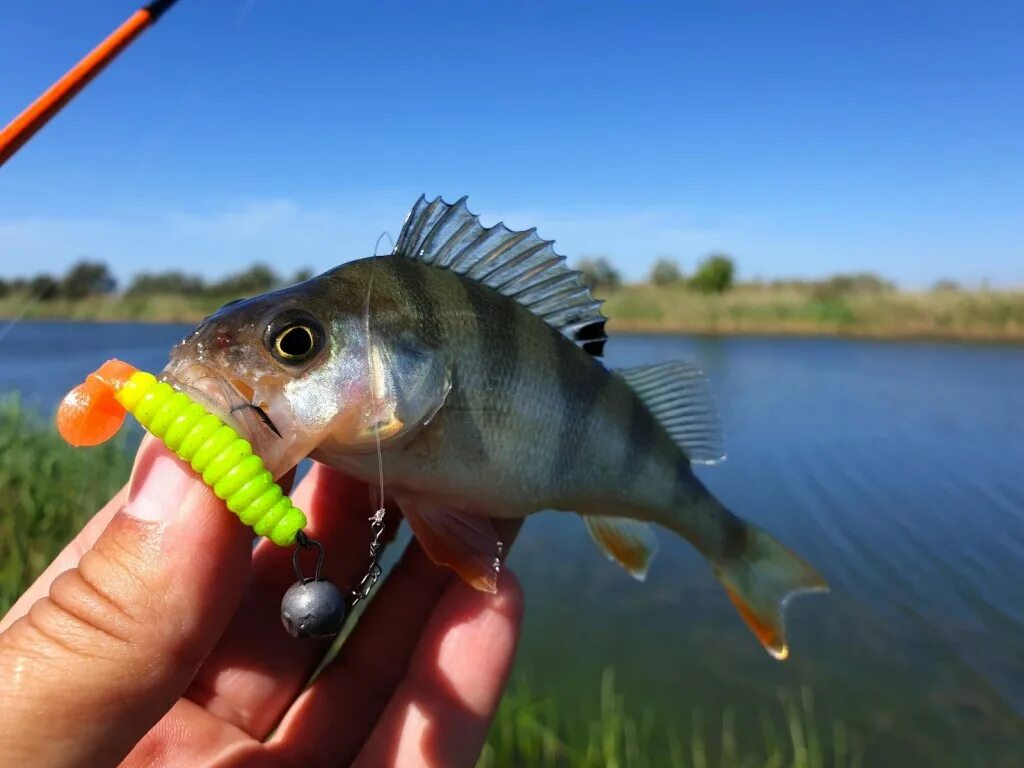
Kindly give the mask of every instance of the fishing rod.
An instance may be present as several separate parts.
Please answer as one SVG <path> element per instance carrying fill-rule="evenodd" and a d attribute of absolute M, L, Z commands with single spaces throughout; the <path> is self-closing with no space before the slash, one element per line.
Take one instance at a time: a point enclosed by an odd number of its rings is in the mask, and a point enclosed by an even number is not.
<path fill-rule="evenodd" d="M 109 63 L 144 31 L 155 23 L 178 0 L 154 0 L 135 12 L 106 38 L 0 131 L 0 168 Z"/>

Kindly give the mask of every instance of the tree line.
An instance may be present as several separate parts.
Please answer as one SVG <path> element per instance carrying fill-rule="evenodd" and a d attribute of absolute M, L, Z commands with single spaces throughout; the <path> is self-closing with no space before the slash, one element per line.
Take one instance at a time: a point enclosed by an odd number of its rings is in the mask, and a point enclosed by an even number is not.
<path fill-rule="evenodd" d="M 289 278 L 280 275 L 266 264 L 256 263 L 245 269 L 215 281 L 206 281 L 201 276 L 177 270 L 137 273 L 121 292 L 125 297 L 164 294 L 203 297 L 233 297 L 257 294 L 313 277 L 312 269 L 301 269 Z M 118 293 L 119 283 L 104 262 L 86 259 L 76 262 L 62 275 L 44 273 L 25 279 L 0 280 L 0 298 L 15 292 L 44 302 L 59 299 L 78 300 L 91 296 L 104 296 Z M 721 293 L 732 287 L 734 272 L 733 259 L 721 254 L 713 254 L 700 263 L 692 276 L 685 278 L 675 261 L 660 259 L 651 270 L 650 281 L 658 285 L 683 285 L 706 293 Z M 606 290 L 622 286 L 621 275 L 604 256 L 580 261 L 576 266 L 589 287 Z"/>
<path fill-rule="evenodd" d="M 768 280 L 756 279 L 742 283 L 743 288 L 772 291 L 790 290 L 799 292 L 821 301 L 828 301 L 855 294 L 871 294 L 890 293 L 899 290 L 893 282 L 871 272 L 839 273 L 822 279 L 782 279 Z M 661 257 L 651 266 L 646 282 L 661 287 L 679 287 L 709 294 L 725 293 L 737 285 L 735 263 L 731 256 L 721 253 L 713 253 L 697 264 L 692 275 L 685 275 L 676 260 Z M 582 273 L 585 283 L 592 288 L 604 291 L 616 290 L 624 284 L 621 275 L 604 256 L 582 259 L 575 267 Z M 940 279 L 932 284 L 931 293 L 956 293 L 966 290 L 960 283 L 947 279 Z M 987 284 L 983 283 L 982 290 L 987 290 Z"/>
<path fill-rule="evenodd" d="M 129 297 L 165 294 L 200 297 L 231 298 L 257 294 L 309 279 L 315 273 L 304 267 L 289 277 L 281 275 L 265 264 L 257 263 L 213 282 L 179 270 L 137 273 L 121 293 Z M 75 300 L 118 293 L 118 282 L 104 262 L 86 259 L 73 264 L 62 276 L 42 273 L 27 279 L 0 279 L 0 298 L 13 293 L 44 301 L 59 299 Z M 666 258 L 657 259 L 648 275 L 648 283 L 664 287 L 676 286 L 710 294 L 719 294 L 729 291 L 735 284 L 735 263 L 729 255 L 715 252 L 698 263 L 692 275 L 685 275 L 676 261 Z M 816 299 L 827 300 L 855 293 L 879 293 L 896 291 L 894 283 L 867 272 L 835 275 L 821 280 L 779 280 L 747 282 L 744 287 L 768 290 L 795 290 L 811 294 Z M 582 259 L 575 266 L 589 287 L 602 291 L 616 290 L 624 284 L 621 275 L 605 256 Z M 956 282 L 940 279 L 932 288 L 932 292 L 953 292 L 964 290 Z"/>
<path fill-rule="evenodd" d="M 258 263 L 216 281 L 206 281 L 200 276 L 177 270 L 137 273 L 122 292 L 126 296 L 140 296 L 160 294 L 170 294 L 190 296 L 232 297 L 262 293 L 295 282 L 301 282 L 313 276 L 312 270 L 303 267 L 290 277 L 284 277 L 265 264 Z M 91 296 L 107 296 L 118 292 L 118 282 L 105 263 L 86 259 L 75 263 L 62 275 L 41 273 L 29 278 L 7 280 L 0 278 L 0 297 L 15 293 L 43 301 L 62 299 L 75 301 Z"/>
<path fill-rule="evenodd" d="M 692 276 L 686 277 L 675 260 L 664 258 L 657 260 L 650 271 L 648 278 L 650 283 L 660 286 L 679 286 L 688 288 L 704 293 L 723 293 L 729 290 L 733 285 L 735 274 L 734 260 L 726 254 L 714 253 L 699 262 Z M 595 289 L 608 291 L 621 287 L 623 281 L 620 274 L 605 257 L 582 259 L 576 266 L 588 286 Z"/>

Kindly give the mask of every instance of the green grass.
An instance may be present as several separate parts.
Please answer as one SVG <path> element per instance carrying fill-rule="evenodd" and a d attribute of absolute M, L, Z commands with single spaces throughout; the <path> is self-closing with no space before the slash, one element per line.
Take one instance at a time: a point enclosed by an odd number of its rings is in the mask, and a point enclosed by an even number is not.
<path fill-rule="evenodd" d="M 48 424 L 35 412 L 24 408 L 16 396 L 0 397 L 0 550 L 0 614 L 4 613 L 99 508 L 103 506 L 127 478 L 131 468 L 131 458 L 125 449 L 125 439 L 121 437 L 96 448 L 76 449 L 65 444 L 52 425 Z"/>
<path fill-rule="evenodd" d="M 839 723 L 828 727 L 827 733 L 816 720 L 809 690 L 798 696 L 782 696 L 778 712 L 762 713 L 758 749 L 741 748 L 735 713 L 631 711 L 616 689 L 613 671 L 605 670 L 597 690 L 562 690 L 557 698 L 537 696 L 523 674 L 514 679 L 495 719 L 479 767 L 506 766 L 606 766 L 613 768 L 679 767 L 692 768 L 840 768 L 859 765 L 853 742 Z M 12 396 L 0 397 L 0 612 L 4 612 L 127 478 L 132 461 L 123 436 L 99 447 L 78 450 L 65 444 L 51 424 Z"/>
<path fill-rule="evenodd" d="M 1024 342 L 1024 292 L 964 291 L 921 292 L 877 291 L 819 291 L 812 287 L 741 285 L 724 294 L 710 295 L 693 292 L 682 286 L 661 287 L 644 284 L 627 285 L 604 295 L 610 331 L 657 332 L 838 335 L 886 338 L 922 338 Z"/>
<path fill-rule="evenodd" d="M 631 711 L 622 695 L 617 693 L 613 669 L 605 669 L 595 695 L 598 713 L 588 717 L 581 702 L 568 698 L 581 695 L 579 691 L 560 691 L 558 699 L 536 697 L 524 675 L 512 681 L 494 722 L 478 768 L 495 768 L 507 766 L 606 768 L 826 768 L 851 768 L 862 765 L 859 746 L 840 722 L 824 727 L 816 715 L 812 695 L 808 688 L 796 695 L 781 693 L 777 711 L 760 713 L 757 739 L 741 738 L 735 711 L 728 710 L 713 717 L 697 709 L 687 712 Z"/>

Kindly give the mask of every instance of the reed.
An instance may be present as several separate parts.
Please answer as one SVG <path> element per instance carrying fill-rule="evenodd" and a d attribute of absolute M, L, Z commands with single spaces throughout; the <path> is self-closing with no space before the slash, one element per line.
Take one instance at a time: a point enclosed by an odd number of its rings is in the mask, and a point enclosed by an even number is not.
<path fill-rule="evenodd" d="M 687 712 L 658 713 L 649 709 L 630 707 L 617 690 L 614 671 L 608 667 L 601 676 L 599 690 L 592 693 L 597 699 L 597 714 L 588 716 L 586 702 L 571 699 L 591 691 L 560 691 L 558 698 L 537 696 L 527 674 L 520 674 L 510 683 L 476 768 L 519 766 L 541 768 L 858 768 L 863 762 L 858 742 L 839 721 L 825 725 L 816 714 L 812 691 L 807 687 L 796 693 L 780 692 L 778 709 L 759 713 L 754 719 L 759 725 L 758 744 L 740 737 L 736 711 L 730 709 L 713 715 L 695 708 Z"/>
<path fill-rule="evenodd" d="M 34 411 L 25 407 L 16 395 L 0 397 L 0 561 L 0 614 L 5 613 L 21 593 L 128 478 L 132 460 L 126 449 L 128 437 L 121 436 L 102 446 L 86 450 L 72 448 L 61 439 L 55 428 Z"/>

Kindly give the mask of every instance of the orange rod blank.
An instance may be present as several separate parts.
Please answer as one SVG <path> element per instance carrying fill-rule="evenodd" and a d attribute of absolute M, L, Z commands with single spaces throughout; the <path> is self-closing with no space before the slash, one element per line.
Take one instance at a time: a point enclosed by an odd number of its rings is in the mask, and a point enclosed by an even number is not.
<path fill-rule="evenodd" d="M 174 4 L 177 0 L 155 0 L 137 11 L 31 104 L 0 132 L 0 167 L 4 164 L 70 100 L 143 31 L 153 23 Z"/>

